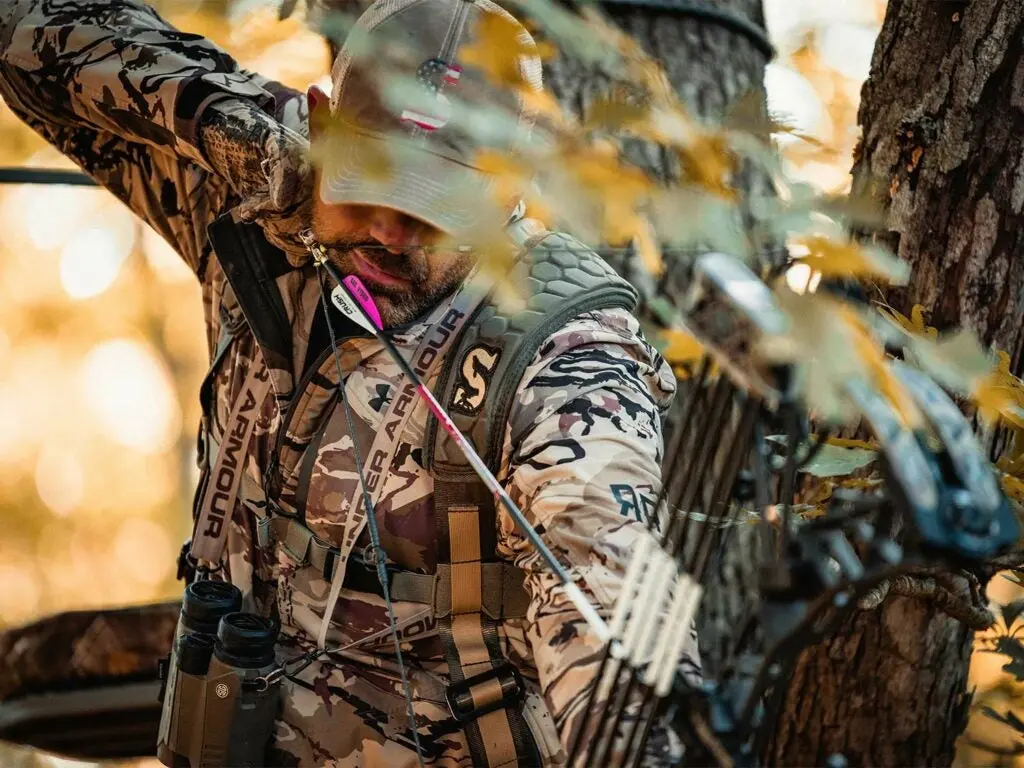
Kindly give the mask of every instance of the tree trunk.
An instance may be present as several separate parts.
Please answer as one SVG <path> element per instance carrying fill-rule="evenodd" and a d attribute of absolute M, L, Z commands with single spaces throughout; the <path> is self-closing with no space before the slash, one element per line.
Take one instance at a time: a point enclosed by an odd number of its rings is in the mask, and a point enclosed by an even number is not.
<path fill-rule="evenodd" d="M 609 5 L 602 8 L 608 18 L 642 45 L 649 55 L 661 63 L 673 87 L 691 114 L 706 118 L 720 118 L 738 99 L 762 86 L 767 56 L 748 36 L 715 20 L 626 5 Z M 607 76 L 563 56 L 545 64 L 544 84 L 567 110 L 579 116 L 585 116 L 594 100 L 608 93 L 610 83 Z M 674 178 L 679 170 L 673 155 L 649 143 L 626 140 L 625 157 L 662 180 Z M 757 28 L 764 27 L 762 0 L 706 0 L 707 9 L 729 13 Z M 743 184 L 748 190 L 763 193 L 767 186 L 767 179 L 757 174 L 744 173 Z M 608 261 L 628 278 L 637 277 L 623 261 L 608 256 Z"/>
<path fill-rule="evenodd" d="M 942 330 L 960 326 L 975 330 L 984 342 L 1012 353 L 1014 370 L 1020 373 L 1024 318 L 1024 261 L 1017 257 L 1024 234 L 1020 225 L 1024 198 L 1024 36 L 1024 5 L 1010 1 L 936 2 L 932 0 L 890 0 L 858 116 L 864 134 L 853 165 L 854 192 L 875 198 L 888 212 L 886 229 L 876 234 L 913 267 L 911 285 L 884 293 L 889 304 L 908 316 L 914 304 L 923 304 L 928 322 Z M 955 741 L 967 723 L 966 686 L 973 632 L 928 601 L 891 597 L 878 611 L 858 613 L 838 636 L 805 653 L 793 679 L 770 758 L 777 764 L 821 764 L 830 753 L 840 752 L 857 765 L 948 765 L 953 761 Z"/>
<path fill-rule="evenodd" d="M 967 723 L 966 681 L 973 632 L 924 600 L 898 597 L 886 600 L 878 610 L 857 612 L 832 638 L 804 652 L 794 670 L 768 758 L 771 765 L 825 765 L 831 755 L 841 755 L 850 766 L 949 766 L 953 758 L 955 741 Z"/>
<path fill-rule="evenodd" d="M 985 343 L 1011 353 L 1019 368 L 1024 337 L 1024 260 L 1017 258 L 1024 240 L 1024 111 L 1024 5 L 1006 0 L 975 0 L 969 3 L 926 0 L 890 0 L 886 21 L 878 41 L 859 116 L 863 136 L 853 170 L 855 192 L 871 195 L 889 210 L 887 231 L 878 234 L 914 269 L 910 286 L 887 292 L 890 303 L 903 311 L 921 303 L 930 323 L 941 330 L 961 325 L 973 329 Z"/>

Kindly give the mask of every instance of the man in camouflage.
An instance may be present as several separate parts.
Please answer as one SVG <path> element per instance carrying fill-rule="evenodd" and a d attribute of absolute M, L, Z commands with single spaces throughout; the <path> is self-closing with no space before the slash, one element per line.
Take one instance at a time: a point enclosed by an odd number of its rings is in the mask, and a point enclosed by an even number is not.
<path fill-rule="evenodd" d="M 479 516 L 493 499 L 452 499 L 434 471 L 446 454 L 421 400 L 402 401 L 407 381 L 381 346 L 321 303 L 319 276 L 299 235 L 310 228 L 340 271 L 360 275 L 374 296 L 395 344 L 409 360 L 434 343 L 445 352 L 425 367 L 425 380 L 435 389 L 445 359 L 457 346 L 446 319 L 463 315 L 462 331 L 481 325 L 469 287 L 478 257 L 443 243 L 482 212 L 487 180 L 470 167 L 466 135 L 445 137 L 445 117 L 416 106 L 395 117 L 375 87 L 372 61 L 343 50 L 335 64 L 331 99 L 314 86 L 304 95 L 248 71 L 207 40 L 174 29 L 151 9 L 133 0 L 0 0 L 0 92 L 10 109 L 160 233 L 196 273 L 202 288 L 212 370 L 203 387 L 203 482 L 196 496 L 199 519 L 217 518 L 216 477 L 233 442 L 242 446 L 243 472 L 225 515 L 226 547 L 208 564 L 243 590 L 247 609 L 281 619 L 280 659 L 320 646 L 342 649 L 285 679 L 282 709 L 267 762 L 282 765 L 413 765 L 418 761 L 381 589 L 373 590 L 373 572 L 354 555 L 346 567 L 338 561 L 347 536 L 359 535 L 351 552 L 365 551 L 367 531 L 352 523 L 363 508 L 356 454 L 363 458 L 383 548 L 394 573 L 437 579 L 433 599 L 393 593 L 424 762 L 438 765 L 563 764 L 600 659 L 601 645 L 505 510 Z M 626 308 L 583 310 L 550 331 L 519 373 L 495 457 L 503 485 L 590 598 L 606 616 L 660 480 L 660 416 L 674 392 L 674 378 Z M 475 23 L 488 15 L 515 22 L 489 0 L 400 0 L 372 6 L 356 25 L 366 35 L 385 28 L 418 52 L 409 65 L 421 81 L 454 83 L 472 99 L 501 101 L 482 77 L 454 64 L 453 28 L 471 38 Z M 423 167 L 399 169 L 386 188 L 364 180 L 366 154 L 333 147 L 322 168 L 310 165 L 310 128 L 323 114 L 354 121 L 363 139 L 381 127 L 448 144 Z M 458 723 L 445 700 L 447 688 L 501 658 L 519 671 L 526 693 L 504 709 Z M 481 594 L 461 612 L 465 586 L 454 573 L 481 573 L 479 542 L 489 540 L 502 574 L 517 573 L 526 597 L 521 611 Z M 482 406 L 494 355 L 482 344 L 456 366 L 449 405 L 466 413 Z M 501 213 L 529 241 L 537 232 L 510 198 Z M 237 267 L 242 250 L 258 277 L 252 283 L 263 304 L 244 291 Z M 526 82 L 539 89 L 538 60 L 523 55 L 517 63 Z M 338 400 L 340 374 L 351 407 L 353 432 Z M 287 520 L 287 533 L 266 540 L 269 520 Z M 592 274 L 616 280 L 595 256 L 585 256 Z M 469 556 L 455 556 L 466 544 L 449 525 L 471 529 Z M 530 128 L 528 110 L 505 103 L 524 130 Z M 557 237 L 571 268 L 577 242 Z M 336 355 L 328 337 L 339 328 Z M 486 645 L 484 662 L 469 657 Z"/>

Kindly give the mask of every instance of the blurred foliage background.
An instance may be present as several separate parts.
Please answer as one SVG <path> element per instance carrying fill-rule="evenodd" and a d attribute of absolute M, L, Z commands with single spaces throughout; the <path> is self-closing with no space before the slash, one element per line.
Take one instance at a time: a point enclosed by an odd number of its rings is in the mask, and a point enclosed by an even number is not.
<path fill-rule="evenodd" d="M 189 511 L 195 480 L 195 431 L 199 420 L 198 387 L 207 365 L 198 284 L 168 246 L 105 191 L 85 188 L 18 185 L 0 188 L 0 510 L 5 525 L 0 546 L 0 627 L 16 625 L 62 610 L 152 602 L 178 596 L 181 587 L 173 580 L 177 549 L 188 533 Z M 860 92 L 885 10 L 885 0 L 764 0 L 769 32 L 780 54 L 768 68 L 765 81 L 771 109 L 816 141 L 779 138 L 790 175 L 828 192 L 848 191 Z M 274 0 L 158 0 L 152 4 L 181 29 L 209 36 L 249 68 L 301 89 L 314 80 L 329 88 L 329 53 L 324 41 L 304 24 L 300 13 L 281 23 Z M 68 163 L 0 105 L 0 166 L 69 167 Z M 1007 656 L 976 652 L 972 679 L 1001 712 L 1020 692 L 1012 677 L 1002 672 Z M 0 745 L 0 765 L 35 766 L 83 765 Z M 974 718 L 967 738 L 1011 745 L 990 718 Z M 994 602 L 1007 603 L 1018 595 L 1019 585 L 998 577 L 988 591 Z M 961 757 L 965 765 L 991 761 L 965 744 Z M 1005 626 L 979 639 L 979 647 L 991 647 Z"/>

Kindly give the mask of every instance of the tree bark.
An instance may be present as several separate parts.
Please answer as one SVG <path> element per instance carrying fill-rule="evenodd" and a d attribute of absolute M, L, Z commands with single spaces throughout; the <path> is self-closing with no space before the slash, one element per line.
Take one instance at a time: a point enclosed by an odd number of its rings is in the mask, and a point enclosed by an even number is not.
<path fill-rule="evenodd" d="M 1024 5 L 1004 0 L 975 0 L 969 3 L 926 0 L 891 0 L 876 50 L 858 118 L 864 132 L 853 170 L 855 192 L 872 196 L 889 211 L 887 230 L 878 234 L 914 269 L 910 286 L 888 292 L 888 301 L 901 310 L 922 303 L 930 324 L 942 329 L 966 325 L 986 343 L 1011 353 L 1016 366 L 1020 367 L 1024 308 L 1024 260 L 1017 258 L 1024 239 L 1024 83 Z"/>
<path fill-rule="evenodd" d="M 713 119 L 722 117 L 736 101 L 751 91 L 762 89 L 767 57 L 749 37 L 714 20 L 633 6 L 611 5 L 602 9 L 609 19 L 642 45 L 648 54 L 660 62 L 671 84 L 689 112 L 697 117 Z M 566 110 L 584 118 L 594 101 L 609 92 L 610 82 L 606 74 L 596 72 L 580 62 L 562 56 L 545 64 L 544 83 Z M 624 153 L 627 159 L 662 180 L 676 178 L 679 168 L 674 155 L 650 143 L 628 140 L 624 144 Z M 761 28 L 765 27 L 762 0 L 708 0 L 704 4 L 708 9 L 730 13 Z M 741 182 L 748 191 L 764 194 L 769 182 L 763 175 L 744 171 Z M 621 258 L 614 256 L 605 257 L 615 268 L 634 281 L 637 276 Z"/>
<path fill-rule="evenodd" d="M 961 326 L 974 330 L 984 342 L 1011 352 L 1015 371 L 1020 372 L 1024 313 L 1024 260 L 1017 258 L 1024 234 L 1020 221 L 1024 200 L 1024 5 L 1010 1 L 936 2 L 932 0 L 890 0 L 858 115 L 863 134 L 853 169 L 853 192 L 875 198 L 887 212 L 887 227 L 874 235 L 895 250 L 914 269 L 910 286 L 882 292 L 889 304 L 908 316 L 914 304 L 923 304 L 928 322 L 942 330 Z M 855 765 L 949 765 L 954 757 L 955 743 L 966 724 L 968 697 L 966 686 L 973 632 L 929 601 L 901 597 L 887 599 L 877 611 L 857 613 L 838 636 L 805 653 L 793 678 L 769 759 L 776 764 L 819 764 L 838 751 Z"/>
<path fill-rule="evenodd" d="M 953 760 L 955 741 L 966 725 L 967 708 L 966 683 L 973 633 L 925 600 L 897 597 L 886 600 L 878 610 L 857 612 L 832 638 L 805 651 L 795 668 L 768 757 L 769 765 L 825 765 L 832 755 L 841 755 L 849 766 L 948 766 Z"/>

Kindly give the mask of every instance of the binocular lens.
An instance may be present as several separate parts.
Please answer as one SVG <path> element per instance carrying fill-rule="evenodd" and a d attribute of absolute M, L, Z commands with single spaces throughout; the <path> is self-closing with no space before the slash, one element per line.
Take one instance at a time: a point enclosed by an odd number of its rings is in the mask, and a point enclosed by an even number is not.
<path fill-rule="evenodd" d="M 213 635 L 217 633 L 219 620 L 226 614 L 239 611 L 242 604 L 242 595 L 238 588 L 231 583 L 203 580 L 189 585 L 185 591 L 182 607 L 182 621 L 184 628 L 190 632 Z"/>
<path fill-rule="evenodd" d="M 221 620 L 217 634 L 216 654 L 222 661 L 244 668 L 259 668 L 274 662 L 274 646 L 278 632 L 277 626 L 273 621 L 251 614 L 235 612 L 225 615 Z"/>

